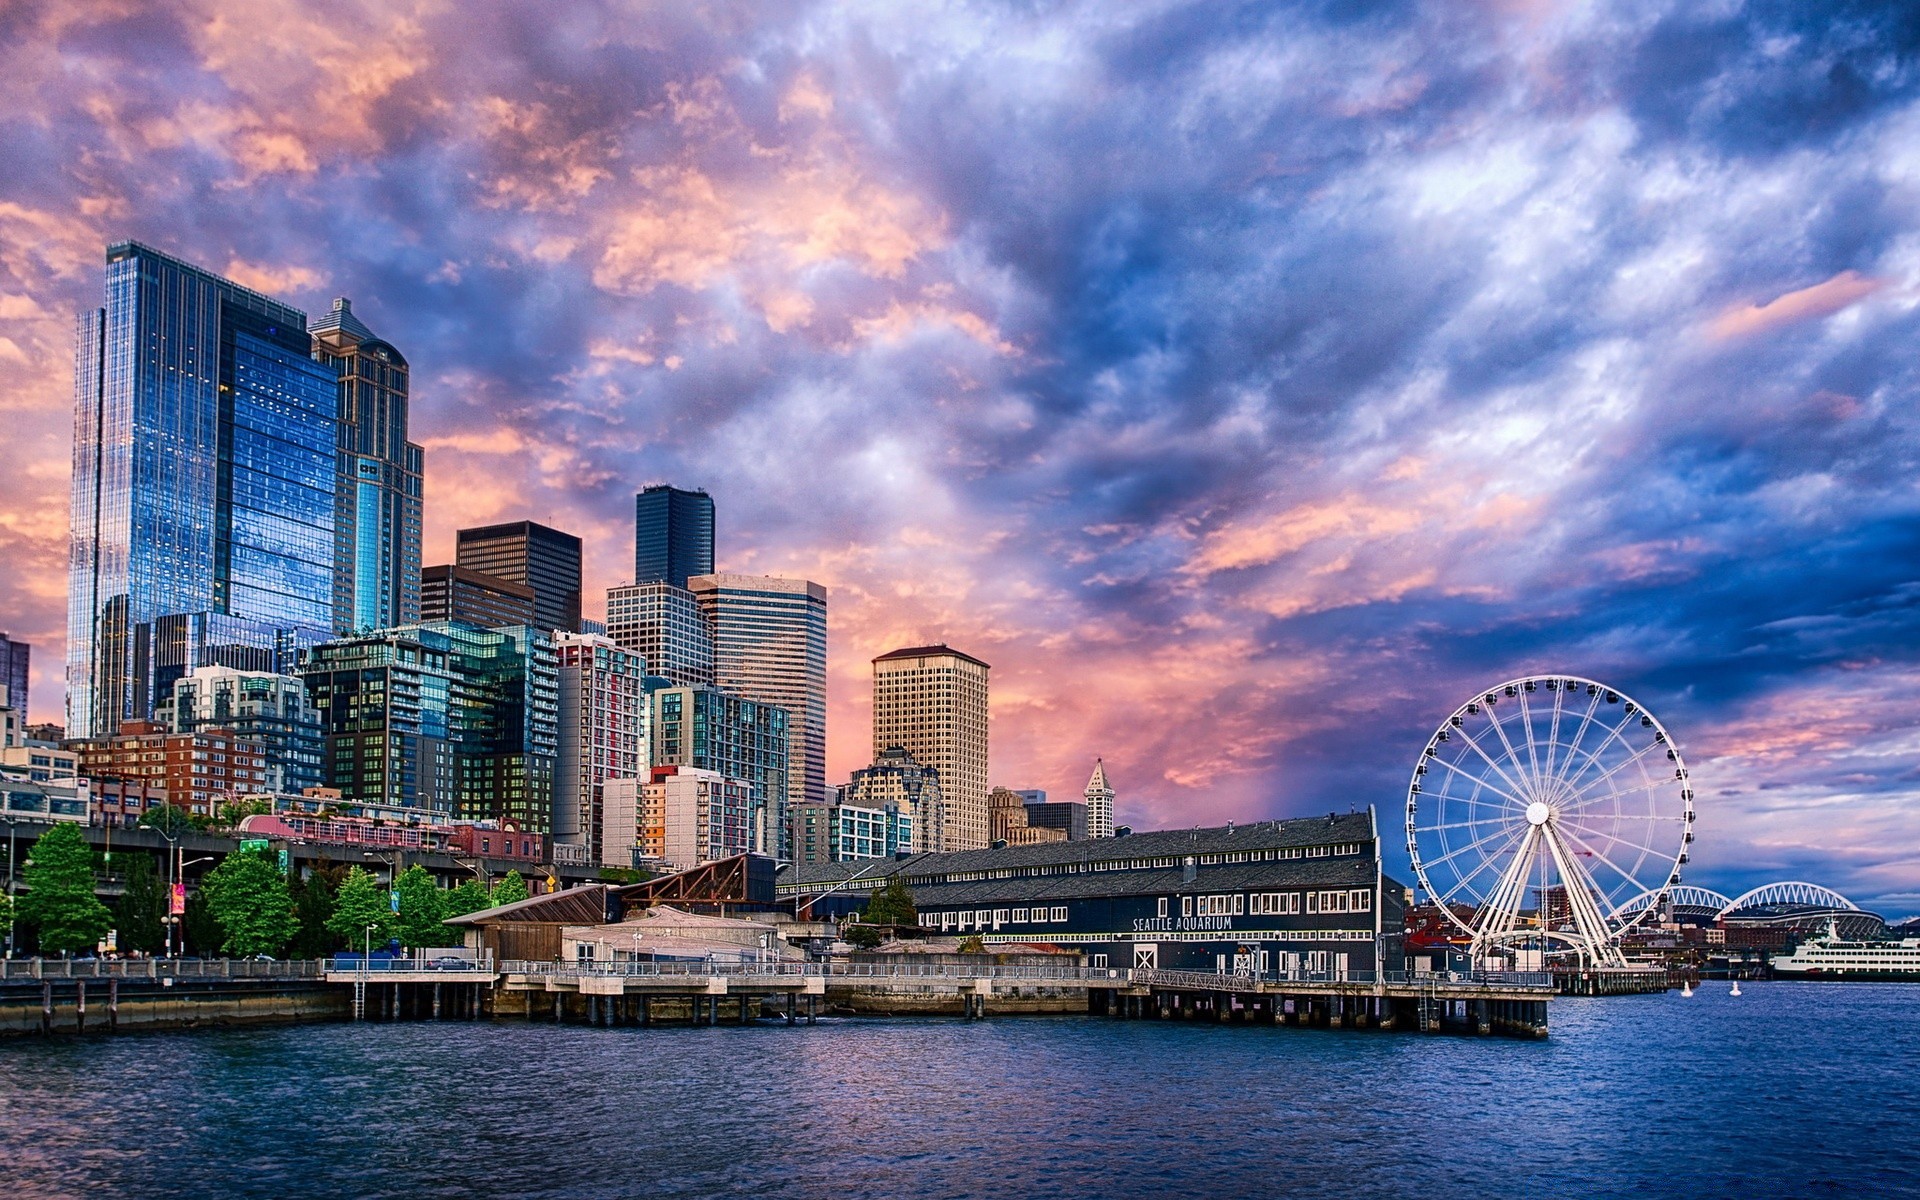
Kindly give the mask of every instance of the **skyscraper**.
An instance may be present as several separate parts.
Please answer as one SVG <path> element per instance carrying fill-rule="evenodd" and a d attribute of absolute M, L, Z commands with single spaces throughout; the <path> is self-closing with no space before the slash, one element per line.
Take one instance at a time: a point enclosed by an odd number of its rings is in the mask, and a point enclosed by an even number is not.
<path fill-rule="evenodd" d="M 333 640 L 315 648 L 301 671 L 323 728 L 323 762 L 327 783 L 354 800 L 454 813 L 459 799 L 457 682 L 449 638 L 414 626 Z"/>
<path fill-rule="evenodd" d="M 11 638 L 6 632 L 0 632 L 0 685 L 6 685 L 9 699 L 2 701 L 14 710 L 19 728 L 23 730 L 29 722 L 28 711 L 28 691 L 30 679 L 30 663 L 31 647 L 29 643 Z"/>
<path fill-rule="evenodd" d="M 532 588 L 535 594 L 535 625 L 550 634 L 557 629 L 575 633 L 581 629 L 582 547 L 580 538 L 530 521 L 524 521 L 463 530 L 457 532 L 456 564 Z"/>
<path fill-rule="evenodd" d="M 880 754 L 869 767 L 852 772 L 849 782 L 839 790 L 838 803 L 873 810 L 897 809 L 910 815 L 912 840 L 909 848 L 917 852 L 948 850 L 944 825 L 946 810 L 937 771 L 919 764 L 900 746 L 892 746 Z"/>
<path fill-rule="evenodd" d="M 79 319 L 69 572 L 68 733 L 75 738 L 109 735 L 126 719 L 146 719 L 156 698 L 147 681 L 150 624 L 171 614 L 215 614 L 269 638 L 289 629 L 320 638 L 332 629 L 338 382 L 334 369 L 313 359 L 305 313 L 138 243 L 123 241 L 107 248 L 105 305 Z"/>
<path fill-rule="evenodd" d="M 890 747 L 903 747 L 914 760 L 936 770 L 942 795 L 944 837 L 946 850 L 978 849 L 988 846 L 989 664 L 942 644 L 897 649 L 873 659 L 873 743 L 876 760 Z"/>
<path fill-rule="evenodd" d="M 420 600 L 421 619 L 425 621 L 457 620 L 488 627 L 534 624 L 536 595 L 532 588 L 503 580 L 476 570 L 453 565 L 437 565 L 424 568 L 421 573 Z"/>
<path fill-rule="evenodd" d="M 692 593 L 669 582 L 656 582 L 615 586 L 607 592 L 607 634 L 618 646 L 644 657 L 649 673 L 666 678 L 677 687 L 711 684 L 714 678 L 714 650 L 712 633 Z"/>
<path fill-rule="evenodd" d="M 1096 764 L 1084 794 L 1087 813 L 1087 836 L 1091 838 L 1109 838 L 1114 836 L 1114 804 L 1116 795 L 1105 776 L 1103 760 L 1096 759 Z"/>
<path fill-rule="evenodd" d="M 648 486 L 636 495 L 635 583 L 663 581 L 685 589 L 690 577 L 713 574 L 715 557 L 715 517 L 713 501 L 704 490 L 685 490 L 662 484 Z"/>
<path fill-rule="evenodd" d="M 789 810 L 789 713 L 781 707 L 752 701 L 707 686 L 659 688 L 652 693 L 652 766 L 677 766 L 717 772 L 726 779 L 744 781 L 753 792 L 751 849 L 778 857 L 779 824 Z"/>
<path fill-rule="evenodd" d="M 650 703 L 643 686 L 644 661 L 637 655 L 621 649 L 605 637 L 560 632 L 556 640 L 559 697 L 557 754 L 552 834 L 556 841 L 588 847 L 592 862 L 618 866 L 631 865 L 632 820 L 626 822 L 628 832 L 611 847 L 604 846 L 606 782 L 617 778 L 638 779 L 647 774 L 650 760 Z"/>
<path fill-rule="evenodd" d="M 326 783 L 322 754 L 323 738 L 319 717 L 300 678 L 287 675 L 202 665 L 175 681 L 169 694 L 156 704 L 156 717 L 172 734 L 225 730 L 259 746 L 264 758 L 267 791 L 294 793 Z"/>
<path fill-rule="evenodd" d="M 334 628 L 341 632 L 398 626 L 419 621 L 424 451 L 408 440 L 409 365 L 397 349 L 377 336 L 352 313 L 348 298 L 336 298 L 331 311 L 310 325 L 313 357 L 338 371 L 335 535 Z"/>
<path fill-rule="evenodd" d="M 725 692 L 786 709 L 789 716 L 790 753 L 788 797 L 795 803 L 822 803 L 826 800 L 825 767 L 827 684 L 827 597 L 825 587 L 807 580 L 722 573 L 693 577 L 688 584 L 714 636 L 714 683 Z M 775 812 L 780 835 L 777 854 L 787 857 L 789 833 L 784 812 Z"/>

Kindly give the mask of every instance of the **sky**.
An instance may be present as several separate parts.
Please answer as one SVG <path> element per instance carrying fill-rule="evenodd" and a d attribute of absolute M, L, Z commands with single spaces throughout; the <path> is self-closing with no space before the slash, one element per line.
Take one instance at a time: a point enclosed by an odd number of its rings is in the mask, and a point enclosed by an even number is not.
<path fill-rule="evenodd" d="M 992 781 L 1076 797 L 1102 756 L 1124 821 L 1148 829 L 1379 806 L 1391 847 L 1415 757 L 1453 708 L 1503 679 L 1559 671 L 1605 680 L 1649 706 L 1673 732 L 1696 783 L 1699 842 L 1685 879 L 1732 893 L 1772 879 L 1813 879 L 1895 917 L 1920 910 L 1920 437 L 1914 353 L 1920 295 L 1920 9 L 1857 3 L 1442 3 L 568 4 L 0 0 L 0 627 L 35 643 L 35 718 L 60 711 L 75 313 L 100 303 L 105 243 L 138 238 L 319 315 L 339 295 L 413 364 L 413 437 L 426 447 L 427 562 L 449 561 L 457 527 L 532 517 L 586 538 L 589 611 L 631 570 L 632 493 L 649 481 L 706 487 L 717 500 L 721 570 L 808 576 L 830 588 L 830 782 L 868 761 L 869 659 L 901 644 L 944 640 L 992 663 Z"/>

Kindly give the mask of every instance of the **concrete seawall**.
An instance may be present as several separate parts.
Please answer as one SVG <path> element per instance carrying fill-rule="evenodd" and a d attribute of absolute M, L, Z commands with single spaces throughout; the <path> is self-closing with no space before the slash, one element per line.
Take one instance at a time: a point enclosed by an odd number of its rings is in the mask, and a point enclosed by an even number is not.
<path fill-rule="evenodd" d="M 0 986 L 0 1037 L 45 1034 L 86 1034 L 270 1025 L 347 1020 L 351 1014 L 351 997 L 348 990 L 305 980 L 185 979 L 96 979 L 10 980 Z"/>

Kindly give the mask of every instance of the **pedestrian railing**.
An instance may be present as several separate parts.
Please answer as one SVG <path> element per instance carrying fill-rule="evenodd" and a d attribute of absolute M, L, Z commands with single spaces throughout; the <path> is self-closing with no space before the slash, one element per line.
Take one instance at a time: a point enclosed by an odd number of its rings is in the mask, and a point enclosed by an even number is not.
<path fill-rule="evenodd" d="M 586 960 L 570 962 L 510 960 L 499 964 L 504 974 L 569 978 L 603 976 L 638 978 L 700 978 L 752 976 L 791 979 L 817 978 L 850 980 L 971 980 L 988 979 L 1005 981 L 1124 984 L 1127 972 L 1113 969 L 1031 965 L 898 964 L 831 962 L 741 962 L 692 960 L 674 961 Z"/>
<path fill-rule="evenodd" d="M 326 970 L 335 974 L 345 973 L 384 974 L 437 972 L 442 973 L 495 973 L 492 959 L 474 960 L 448 956 L 436 958 L 364 958 L 358 955 L 337 955 L 328 962 Z"/>
<path fill-rule="evenodd" d="M 326 968 L 316 960 L 275 961 L 185 958 L 97 959 L 30 958 L 26 959 L 0 959 L 0 981 L 108 978 L 135 979 L 179 978 L 184 979 L 310 979 L 320 977 Z"/>

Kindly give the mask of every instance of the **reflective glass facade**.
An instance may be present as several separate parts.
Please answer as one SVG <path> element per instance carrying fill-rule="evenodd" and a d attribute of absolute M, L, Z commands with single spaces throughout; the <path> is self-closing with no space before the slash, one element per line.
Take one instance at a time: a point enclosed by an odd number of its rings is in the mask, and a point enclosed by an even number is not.
<path fill-rule="evenodd" d="M 652 485 L 636 495 L 635 583 L 665 582 L 684 589 L 690 577 L 714 572 L 715 518 L 713 501 L 704 491 L 680 489 L 666 485 Z"/>
<path fill-rule="evenodd" d="M 456 565 L 532 588 L 535 595 L 535 625 L 542 630 L 577 632 L 581 629 L 582 545 L 579 537 L 529 521 L 459 530 L 456 537 Z"/>
<path fill-rule="evenodd" d="M 68 733 L 77 738 L 112 733 L 122 720 L 147 718 L 153 702 L 143 629 L 171 614 L 221 614 L 269 628 L 324 634 L 332 625 L 336 377 L 331 368 L 312 361 L 304 313 L 136 243 L 119 243 L 108 249 L 104 307 L 83 315 L 79 323 L 70 551 Z"/>

